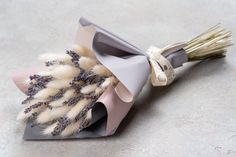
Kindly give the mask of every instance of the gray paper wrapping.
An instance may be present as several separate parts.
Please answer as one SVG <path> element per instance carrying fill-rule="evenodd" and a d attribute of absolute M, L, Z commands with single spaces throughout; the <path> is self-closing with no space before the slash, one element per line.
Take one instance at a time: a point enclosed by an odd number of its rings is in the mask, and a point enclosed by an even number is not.
<path fill-rule="evenodd" d="M 85 46 L 90 49 L 95 53 L 97 59 L 113 73 L 119 80 L 128 90 L 131 98 L 135 98 L 140 92 L 147 80 L 150 73 L 150 66 L 148 60 L 145 53 L 131 44 L 109 32 L 83 18 L 82 17 L 79 21 L 82 27 L 79 29 L 76 41 L 81 45 Z M 128 99 L 128 101 L 132 101 L 132 99 Z M 121 99 L 127 99 L 126 97 Z M 82 35 L 84 38 L 81 38 Z M 85 38 L 88 40 L 83 39 Z"/>

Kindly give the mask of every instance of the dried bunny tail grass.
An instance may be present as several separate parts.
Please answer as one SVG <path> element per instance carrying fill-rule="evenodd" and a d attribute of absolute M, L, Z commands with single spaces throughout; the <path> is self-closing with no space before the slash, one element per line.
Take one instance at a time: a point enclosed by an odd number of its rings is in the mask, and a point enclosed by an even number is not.
<path fill-rule="evenodd" d="M 75 122 L 71 124 L 70 124 L 62 131 L 61 135 L 65 137 L 69 136 L 73 134 L 79 130 L 80 126 L 80 123 L 82 123 L 78 121 L 76 122 Z"/>
<path fill-rule="evenodd" d="M 64 93 L 63 97 L 67 99 L 68 99 L 75 96 L 76 95 L 76 91 L 73 89 L 69 89 Z"/>
<path fill-rule="evenodd" d="M 58 79 L 63 79 L 68 78 L 72 79 L 80 73 L 80 69 L 77 68 L 70 65 L 60 65 L 56 66 L 51 72 L 50 70 L 50 75 Z"/>
<path fill-rule="evenodd" d="M 103 88 L 106 88 L 111 85 L 114 85 L 119 81 L 113 76 L 106 78 L 104 82 L 100 85 L 102 89 Z"/>
<path fill-rule="evenodd" d="M 88 85 L 81 88 L 80 92 L 83 94 L 88 94 L 94 91 L 97 87 L 97 83 L 93 83 L 95 84 Z"/>
<path fill-rule="evenodd" d="M 37 92 L 34 96 L 34 98 L 46 99 L 49 98 L 49 97 L 54 95 L 58 93 L 59 91 L 60 90 L 55 88 L 51 88 L 47 87 L 49 88 L 45 88 Z"/>
<path fill-rule="evenodd" d="M 43 130 L 43 134 L 48 135 L 52 134 L 50 133 L 53 132 L 54 128 L 57 126 L 57 122 L 56 122 L 52 124 L 47 127 Z"/>
<path fill-rule="evenodd" d="M 26 121 L 28 117 L 29 119 L 30 115 L 31 117 L 33 112 L 25 113 L 25 111 L 24 113 L 25 109 L 22 109 L 18 114 L 16 119 L 19 121 Z"/>
<path fill-rule="evenodd" d="M 39 56 L 39 60 L 47 63 L 48 62 L 52 61 L 56 61 L 69 64 L 71 63 L 71 56 L 70 56 L 67 54 L 50 53 L 49 53 L 44 53 L 46 54 L 43 54 Z"/>
<path fill-rule="evenodd" d="M 110 71 L 104 66 L 102 65 L 97 65 L 93 67 L 92 71 L 96 74 L 102 76 L 106 76 L 104 77 L 111 76 L 112 75 Z"/>
<path fill-rule="evenodd" d="M 45 102 L 47 100 L 43 99 L 39 99 L 35 98 L 34 99 L 30 99 L 30 100 L 24 103 L 23 103 L 25 108 L 27 108 L 37 103 L 41 102 Z"/>
<path fill-rule="evenodd" d="M 79 62 L 80 67 L 85 70 L 91 70 L 93 67 L 94 66 L 98 64 L 98 61 L 95 59 L 94 59 L 87 57 L 80 57 Z"/>
<path fill-rule="evenodd" d="M 223 28 L 222 28 L 219 24 L 211 28 L 205 32 L 196 37 L 188 42 L 186 47 L 184 47 L 184 49 L 186 52 L 188 56 L 188 59 L 189 61 L 200 60 L 212 57 L 223 57 L 225 54 L 227 46 L 228 47 L 232 45 L 233 45 L 231 41 L 231 32 L 226 30 Z"/>
<path fill-rule="evenodd" d="M 67 99 L 63 97 L 61 98 L 60 98 L 56 100 L 49 103 L 49 106 L 53 108 L 58 107 L 64 106 L 63 105 L 63 104 Z"/>
<path fill-rule="evenodd" d="M 64 79 L 55 79 L 51 81 L 46 84 L 47 87 L 59 89 L 64 88 L 70 87 L 70 85 L 71 79 L 66 78 Z"/>
<path fill-rule="evenodd" d="M 38 71 L 37 75 L 44 76 L 49 76 L 53 77 L 57 79 L 74 79 L 72 78 L 76 76 L 80 73 L 80 69 L 68 64 L 58 64 L 60 65 L 49 66 L 51 67 L 47 69 L 39 72 Z"/>
<path fill-rule="evenodd" d="M 64 116 L 71 108 L 70 106 L 61 106 L 63 107 L 59 107 L 50 109 L 48 108 L 39 114 L 36 120 L 37 123 L 39 124 L 43 124 L 49 122 L 50 122 Z"/>
<path fill-rule="evenodd" d="M 82 110 L 83 108 L 91 103 L 91 100 L 85 98 L 85 99 L 80 100 L 66 115 L 66 117 L 70 119 L 74 119 Z"/>
<path fill-rule="evenodd" d="M 85 123 L 90 121 L 92 117 L 92 110 L 90 109 L 86 114 L 85 118 L 81 120 L 70 124 L 62 131 L 61 135 L 65 137 L 68 136 L 69 136 L 80 131 L 84 126 L 83 127 L 84 123 Z"/>
<path fill-rule="evenodd" d="M 23 109 L 18 113 L 17 120 L 21 121 L 25 121 L 32 116 L 34 116 L 32 115 L 38 113 L 42 111 L 46 108 L 46 106 L 44 102 L 37 102 L 39 103 L 34 103 L 36 104 L 30 105 L 30 106 Z"/>
<path fill-rule="evenodd" d="M 87 48 L 83 46 L 78 45 L 74 45 L 73 47 L 73 51 L 75 51 L 78 55 L 92 58 L 96 58 L 95 57 L 94 53 L 93 53 Z"/>

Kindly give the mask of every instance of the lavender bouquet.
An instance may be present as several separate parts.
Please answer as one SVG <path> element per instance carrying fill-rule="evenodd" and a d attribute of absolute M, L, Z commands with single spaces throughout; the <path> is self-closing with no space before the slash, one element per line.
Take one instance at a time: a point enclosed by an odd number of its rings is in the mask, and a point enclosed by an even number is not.
<path fill-rule="evenodd" d="M 184 63 L 212 58 L 216 58 L 225 56 L 226 48 L 232 45 L 231 38 L 231 32 L 227 31 L 219 25 L 217 25 L 189 41 L 170 45 L 163 48 L 159 48 L 152 46 L 145 52 L 89 21 L 81 17 L 79 31 L 76 36 L 75 45 L 72 49 L 63 54 L 53 53 L 43 54 L 38 58 L 46 65 L 41 68 L 35 68 L 28 70 L 20 71 L 12 77 L 18 87 L 27 95 L 26 99 L 22 103 L 24 106 L 22 111 L 18 114 L 17 119 L 28 123 L 23 138 L 27 140 L 42 139 L 55 139 L 82 138 L 106 136 L 114 134 L 117 128 L 134 103 L 138 95 L 149 78 L 153 86 L 165 86 L 170 84 L 174 81 L 175 75 L 174 69 L 182 66 Z"/>

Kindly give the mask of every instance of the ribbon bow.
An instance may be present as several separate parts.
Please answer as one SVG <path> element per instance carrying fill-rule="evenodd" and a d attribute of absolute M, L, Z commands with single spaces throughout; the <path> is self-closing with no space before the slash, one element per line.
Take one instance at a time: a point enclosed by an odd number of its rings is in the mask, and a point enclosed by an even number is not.
<path fill-rule="evenodd" d="M 183 47 L 187 45 L 184 43 L 177 43 L 175 44 L 169 45 L 161 49 L 153 46 L 150 46 L 146 53 L 148 54 L 149 60 L 151 67 L 151 82 L 153 86 L 164 86 L 168 85 L 174 81 L 175 77 L 174 67 L 171 65 L 177 66 L 177 65 L 173 63 L 171 64 L 170 60 L 173 58 L 173 53 L 180 51 L 178 50 L 183 50 Z M 170 56 L 168 61 L 167 56 Z"/>

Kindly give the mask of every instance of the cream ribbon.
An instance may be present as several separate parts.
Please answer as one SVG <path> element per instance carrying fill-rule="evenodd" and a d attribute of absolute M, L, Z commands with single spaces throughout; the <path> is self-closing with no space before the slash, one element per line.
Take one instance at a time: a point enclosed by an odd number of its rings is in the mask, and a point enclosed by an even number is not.
<path fill-rule="evenodd" d="M 168 85 L 174 81 L 175 77 L 175 73 L 174 69 L 171 64 L 163 55 L 164 54 L 169 54 L 183 48 L 183 47 L 187 45 L 184 43 L 175 43 L 177 44 L 169 45 L 161 49 L 153 46 L 150 46 L 147 51 L 148 57 L 149 55 L 149 60 L 151 67 L 151 82 L 153 86 L 164 86 Z"/>

